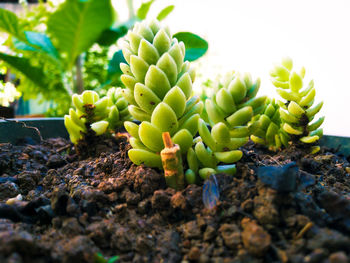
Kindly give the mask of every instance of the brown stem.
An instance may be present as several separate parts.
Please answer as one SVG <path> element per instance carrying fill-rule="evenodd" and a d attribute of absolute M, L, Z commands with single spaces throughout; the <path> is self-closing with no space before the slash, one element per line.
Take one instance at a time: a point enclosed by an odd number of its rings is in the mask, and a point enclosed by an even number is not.
<path fill-rule="evenodd" d="M 173 146 L 173 141 L 172 143 L 171 138 L 169 132 L 163 132 L 162 135 L 163 142 L 165 147 L 168 148 L 174 147 Z"/>

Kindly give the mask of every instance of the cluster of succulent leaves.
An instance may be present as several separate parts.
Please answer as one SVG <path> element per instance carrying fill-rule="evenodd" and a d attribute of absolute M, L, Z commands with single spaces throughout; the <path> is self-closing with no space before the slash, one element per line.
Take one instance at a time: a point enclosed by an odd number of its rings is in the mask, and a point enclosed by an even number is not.
<path fill-rule="evenodd" d="M 278 150 L 283 146 L 287 147 L 296 137 L 303 143 L 314 143 L 321 135 L 321 130 L 317 128 L 322 124 L 323 118 L 312 124 L 309 123 L 321 107 L 322 103 L 312 108 L 315 91 L 311 80 L 309 87 L 299 92 L 302 86 L 303 71 L 300 75 L 292 71 L 290 58 L 282 60 L 285 65 L 278 66 L 272 71 L 273 83 L 285 88 L 276 90 L 287 102 L 276 101 L 265 96 L 255 97 L 260 87 L 260 79 L 253 80 L 250 74 L 242 74 L 235 72 L 228 74 L 218 82 L 209 81 L 206 85 L 211 87 L 211 94 L 202 94 L 202 101 L 198 96 L 193 96 L 192 85 L 194 78 L 194 72 L 186 59 L 185 44 L 172 37 L 167 27 L 161 28 L 157 20 L 136 24 L 133 30 L 128 33 L 123 48 L 123 54 L 127 62 L 120 65 L 123 72 L 121 79 L 125 86 L 123 94 L 129 104 L 129 110 L 134 119 L 141 121 L 141 125 L 128 121 L 124 123 L 126 129 L 131 135 L 130 143 L 133 149 L 129 150 L 129 157 L 136 164 L 144 164 L 148 166 L 161 168 L 162 163 L 159 153 L 164 147 L 162 139 L 162 132 L 169 132 L 174 143 L 178 144 L 187 162 L 185 176 L 187 183 L 195 183 L 199 178 L 208 179 L 211 174 L 223 172 L 235 175 L 236 169 L 235 164 L 243 155 L 239 148 L 247 143 L 250 137 L 253 142 L 266 146 L 273 150 Z M 295 112 L 296 104 L 300 112 Z M 293 131 L 302 131 L 297 134 Z M 194 138 L 198 132 L 199 136 Z"/>
<path fill-rule="evenodd" d="M 122 95 L 121 88 L 114 88 L 109 89 L 106 96 L 101 98 L 99 96 L 95 91 L 84 91 L 81 95 L 75 94 L 72 97 L 72 102 L 76 109 L 70 108 L 69 115 L 65 115 L 64 119 L 64 123 L 69 134 L 71 140 L 74 144 L 78 144 L 82 140 L 84 140 L 87 135 L 92 132 L 96 137 L 104 134 L 108 131 L 113 132 L 122 126 L 125 121 L 132 120 L 128 110 L 128 104 Z"/>
<path fill-rule="evenodd" d="M 195 73 L 188 61 L 184 61 L 185 55 L 185 48 L 184 43 L 173 38 L 168 28 L 162 28 L 157 20 L 147 22 L 137 23 L 127 35 L 127 39 L 124 44 L 123 53 L 128 64 L 123 63 L 120 65 L 123 72 L 121 79 L 125 86 L 123 93 L 130 105 L 129 110 L 134 119 L 141 121 L 140 125 L 130 122 L 125 122 L 125 127 L 132 137 L 130 141 L 133 149 L 129 150 L 129 157 L 134 163 L 139 164 L 143 163 L 151 167 L 163 167 L 159 153 L 164 147 L 162 136 L 162 132 L 169 132 L 173 142 L 179 145 L 184 155 L 192 145 L 193 137 L 197 132 L 198 122 L 203 106 L 198 97 L 193 97 L 192 86 L 195 77 Z"/>
<path fill-rule="evenodd" d="M 189 168 L 186 172 L 186 178 L 193 178 L 197 172 L 202 179 L 206 179 L 213 173 L 223 172 L 231 174 L 235 174 L 236 168 L 234 163 L 241 159 L 243 153 L 237 149 L 248 142 L 250 134 L 256 129 L 258 123 L 254 122 L 250 123 L 253 116 L 259 113 L 264 109 L 266 97 L 255 97 L 260 87 L 260 79 L 253 81 L 250 74 L 242 74 L 233 72 L 227 75 L 220 81 L 212 86 L 213 92 L 205 99 L 205 114 L 204 119 L 199 119 L 198 126 L 199 136 L 195 140 L 195 146 L 188 151 L 187 158 Z"/>
<path fill-rule="evenodd" d="M 114 86 L 123 85 L 120 81 L 121 71 L 118 63 L 124 61 L 120 50 L 116 51 L 110 60 L 108 50 L 117 50 L 116 41 L 125 35 L 135 22 L 146 18 L 154 0 L 143 2 L 138 9 L 134 9 L 132 0 L 128 0 L 130 15 L 127 21 L 119 21 L 116 13 L 111 4 L 111 0 L 67 0 L 58 6 L 49 1 L 45 3 L 41 2 L 37 7 L 26 9 L 25 13 L 19 17 L 11 11 L 4 9 L 0 9 L 0 31 L 4 32 L 10 36 L 4 44 L 9 48 L 9 52 L 0 52 L 0 59 L 21 80 L 19 88 L 25 99 L 35 98 L 40 94 L 43 100 L 52 101 L 54 105 L 47 114 L 53 116 L 62 116 L 67 113 L 71 105 L 70 97 L 75 93 L 80 93 L 85 90 L 92 89 L 102 91 Z M 175 7 L 171 4 L 159 12 L 158 19 L 164 19 Z"/>
<path fill-rule="evenodd" d="M 256 123 L 257 127 L 256 129 L 252 131 L 250 138 L 254 143 L 262 145 L 268 148 L 273 151 L 277 151 L 279 149 L 283 146 L 287 147 L 290 139 L 289 135 L 281 128 L 280 108 L 277 102 L 273 99 L 267 98 L 264 110 L 259 114 L 255 115 L 252 119 L 250 123 Z"/>
<path fill-rule="evenodd" d="M 272 78 L 272 82 L 277 88 L 277 93 L 286 101 L 277 101 L 280 107 L 279 111 L 281 120 L 281 126 L 284 136 L 280 137 L 287 141 L 286 134 L 290 137 L 291 142 L 311 145 L 317 142 L 323 135 L 323 129 L 320 127 L 324 121 L 324 117 L 321 117 L 314 121 L 315 115 L 319 112 L 323 105 L 323 102 L 314 105 L 314 100 L 316 93 L 313 80 L 311 80 L 305 88 L 303 84 L 303 80 L 305 75 L 305 70 L 303 67 L 299 73 L 293 71 L 293 62 L 289 57 L 282 60 L 281 64 L 276 65 L 270 73 Z M 319 146 L 311 146 L 311 152 L 316 152 L 319 150 Z"/>

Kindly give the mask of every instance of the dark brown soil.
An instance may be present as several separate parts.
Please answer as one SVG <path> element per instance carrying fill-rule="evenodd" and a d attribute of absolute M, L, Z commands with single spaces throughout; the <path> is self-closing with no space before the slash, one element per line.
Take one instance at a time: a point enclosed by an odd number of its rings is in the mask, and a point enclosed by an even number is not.
<path fill-rule="evenodd" d="M 315 156 L 307 155 L 299 149 L 289 149 L 277 154 L 248 145 L 243 150 L 245 155 L 239 163 L 236 177 L 217 175 L 220 191 L 220 201 L 214 209 L 205 208 L 202 201 L 202 185 L 191 185 L 179 192 L 166 187 L 162 172 L 132 164 L 127 157 L 128 143 L 123 139 L 106 142 L 98 157 L 79 161 L 70 144 L 62 139 L 50 139 L 38 145 L 14 146 L 10 144 L 0 144 L 0 262 L 94 262 L 95 253 L 100 253 L 107 258 L 116 255 L 120 256 L 119 262 L 290 262 L 297 263 L 306 262 L 341 263 L 349 262 L 350 254 L 350 188 L 349 161 L 324 149 Z M 293 161 L 298 165 L 298 183 L 293 191 L 283 191 L 277 187 L 271 188 L 261 183 L 258 167 L 287 164 Z M 22 201 L 10 200 L 20 194 L 24 197 Z"/>

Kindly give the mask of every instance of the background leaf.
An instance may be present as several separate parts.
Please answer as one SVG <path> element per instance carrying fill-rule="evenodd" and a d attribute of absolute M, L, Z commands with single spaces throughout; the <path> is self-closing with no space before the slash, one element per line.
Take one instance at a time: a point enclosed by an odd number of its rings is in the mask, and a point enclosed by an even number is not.
<path fill-rule="evenodd" d="M 56 49 L 53 45 L 49 37 L 43 33 L 33 32 L 29 31 L 25 31 L 24 33 L 29 44 L 36 47 L 41 51 L 42 51 L 48 55 L 52 56 L 53 58 L 58 59 L 59 57 L 59 55 Z"/>
<path fill-rule="evenodd" d="M 43 88 L 47 87 L 47 83 L 45 81 L 47 78 L 45 74 L 41 68 L 32 66 L 27 58 L 13 56 L 2 53 L 0 53 L 0 59 L 1 59 L 10 66 L 24 75 L 36 85 L 37 85 Z"/>
<path fill-rule="evenodd" d="M 111 28 L 104 30 L 97 41 L 98 44 L 105 46 L 109 46 L 115 43 L 119 38 L 123 37 L 127 33 L 130 28 L 132 28 L 135 23 L 139 19 L 131 19 L 123 23 L 119 23 L 112 26 Z"/>
<path fill-rule="evenodd" d="M 22 31 L 20 30 L 18 18 L 17 18 L 16 14 L 10 11 L 3 8 L 0 8 L 0 29 L 19 39 L 23 40 L 24 39 L 24 35 Z"/>
<path fill-rule="evenodd" d="M 99 37 L 103 31 L 110 27 L 113 21 L 113 9 L 110 0 L 87 0 L 83 1 L 77 0 L 70 0 L 64 2 L 57 11 L 51 15 L 48 21 L 48 30 L 58 43 L 55 45 L 68 54 L 68 64 L 70 68 L 73 65 L 77 57 L 83 52 L 87 51 Z"/>
<path fill-rule="evenodd" d="M 147 2 L 141 4 L 140 8 L 138 9 L 136 14 L 138 18 L 142 20 L 145 19 L 148 13 L 150 8 L 154 1 L 155 0 L 151 0 Z"/>
<path fill-rule="evenodd" d="M 109 63 L 108 68 L 108 75 L 111 76 L 115 74 L 122 74 L 122 72 L 120 68 L 120 63 L 127 63 L 122 53 L 122 50 L 117 50 L 119 51 L 115 52 L 112 58 Z"/>
<path fill-rule="evenodd" d="M 208 45 L 207 41 L 197 35 L 190 32 L 179 32 L 175 34 L 172 36 L 178 39 L 178 41 L 183 41 L 185 45 L 186 49 L 185 60 L 192 61 L 196 60 L 204 55 L 208 49 Z"/>
<path fill-rule="evenodd" d="M 160 21 L 166 18 L 173 10 L 175 6 L 174 5 L 170 5 L 164 8 L 164 9 L 160 11 L 157 17 L 158 20 Z"/>

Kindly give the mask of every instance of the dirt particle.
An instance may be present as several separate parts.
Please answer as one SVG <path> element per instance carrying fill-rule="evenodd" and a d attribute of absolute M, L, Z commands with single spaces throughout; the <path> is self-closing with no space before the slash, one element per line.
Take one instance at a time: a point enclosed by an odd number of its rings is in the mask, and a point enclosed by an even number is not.
<path fill-rule="evenodd" d="M 19 194 L 19 190 L 17 185 L 15 183 L 8 181 L 7 182 L 0 184 L 0 200 L 5 200 L 16 196 Z"/>
<path fill-rule="evenodd" d="M 187 239 L 196 239 L 201 237 L 201 231 L 199 227 L 198 226 L 196 221 L 191 221 L 185 224 L 184 224 L 182 228 L 184 236 Z"/>
<path fill-rule="evenodd" d="M 201 253 L 200 249 L 197 247 L 192 247 L 189 252 L 188 254 L 188 258 L 193 261 L 198 261 L 200 257 Z"/>
<path fill-rule="evenodd" d="M 241 234 L 238 226 L 234 224 L 223 224 L 219 229 L 219 231 L 224 241 L 225 245 L 231 249 L 236 249 L 240 243 L 241 241 Z"/>
<path fill-rule="evenodd" d="M 176 194 L 171 197 L 171 204 L 173 208 L 178 208 L 184 210 L 185 210 L 187 206 L 186 199 L 181 193 L 182 192 L 177 192 Z"/>
<path fill-rule="evenodd" d="M 332 263 L 345 263 L 349 262 L 349 259 L 346 254 L 342 251 L 338 252 L 336 252 L 331 254 L 329 257 L 329 262 Z"/>
<path fill-rule="evenodd" d="M 244 218 L 241 222 L 241 224 L 243 229 L 242 236 L 242 240 L 245 248 L 252 254 L 259 257 L 263 255 L 267 250 L 270 246 L 271 242 L 271 236 L 260 226 L 256 224 L 256 222 L 248 218 Z"/>

